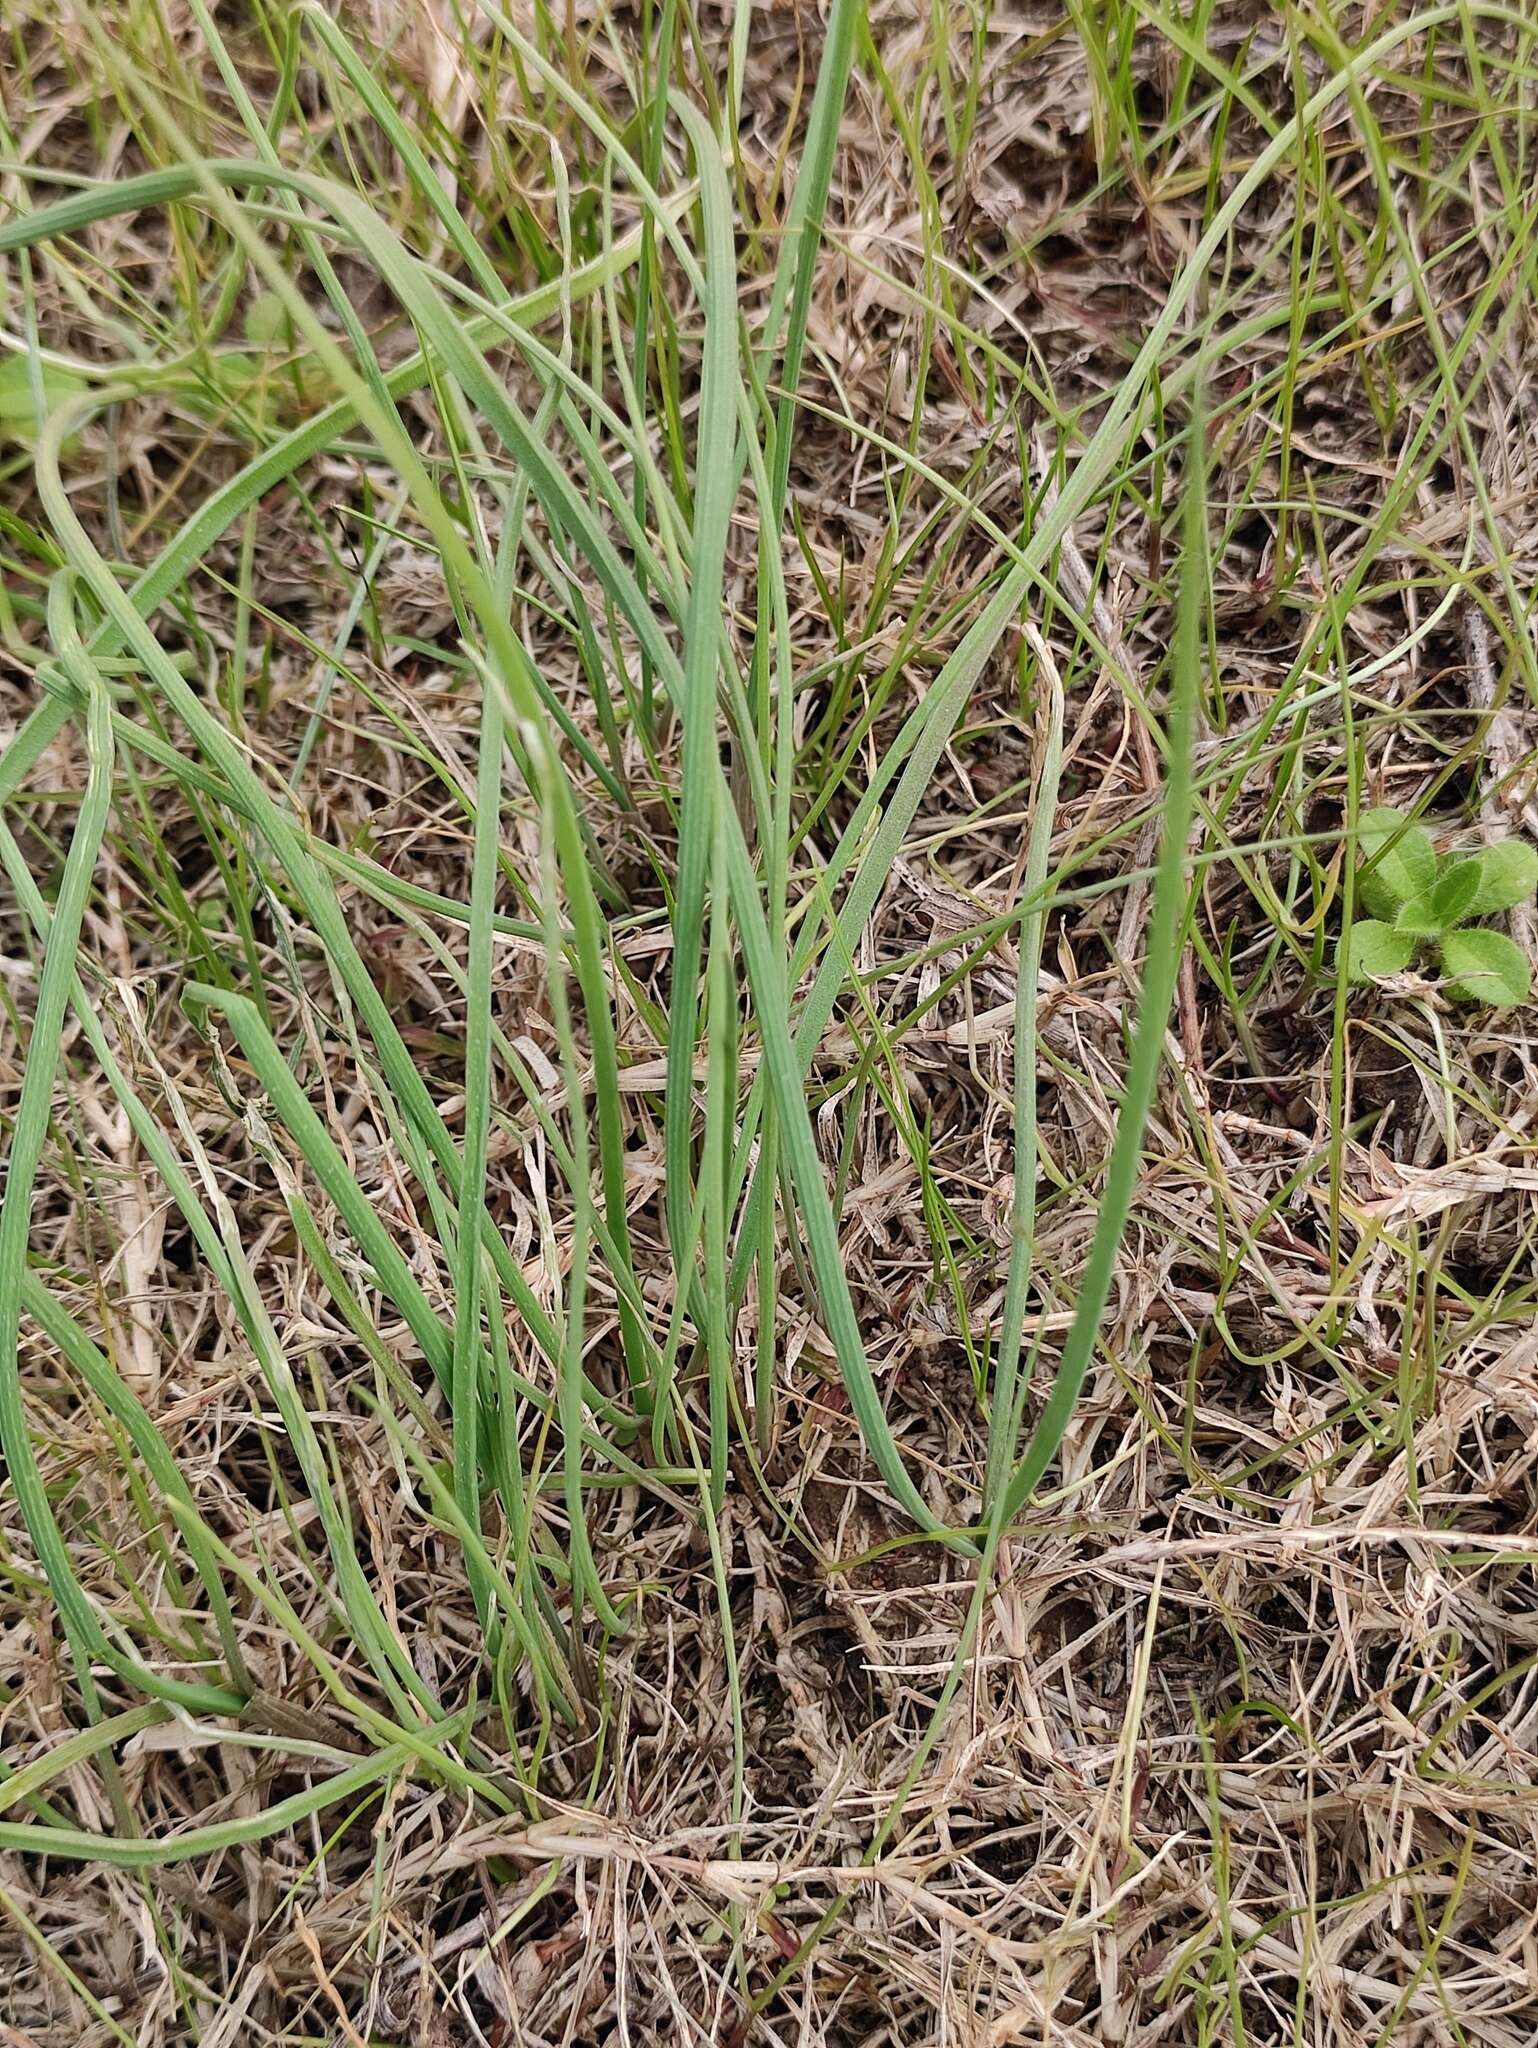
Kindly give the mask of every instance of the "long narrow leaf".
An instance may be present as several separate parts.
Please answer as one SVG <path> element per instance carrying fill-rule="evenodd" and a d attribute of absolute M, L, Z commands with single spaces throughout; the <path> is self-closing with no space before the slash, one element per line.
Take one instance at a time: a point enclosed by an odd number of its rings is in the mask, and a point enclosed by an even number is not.
<path fill-rule="evenodd" d="M 1172 661 L 1160 852 L 1147 931 L 1142 983 L 1121 1105 L 1093 1238 L 1057 1376 L 1026 1452 L 1013 1473 L 1003 1504 L 1006 1522 L 1021 1511 L 1058 1451 L 1092 1361 L 1138 1179 L 1145 1127 L 1155 1098 L 1179 967 L 1188 895 L 1187 844 L 1194 807 L 1194 738 L 1199 701 L 1207 560 L 1205 446 L 1199 412 L 1193 423 L 1184 491 L 1184 549 Z"/>

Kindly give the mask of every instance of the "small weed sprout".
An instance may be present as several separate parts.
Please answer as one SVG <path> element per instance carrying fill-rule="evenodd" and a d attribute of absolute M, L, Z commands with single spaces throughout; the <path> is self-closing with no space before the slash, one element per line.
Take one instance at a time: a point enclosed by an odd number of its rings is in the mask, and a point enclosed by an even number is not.
<path fill-rule="evenodd" d="M 1533 895 L 1538 886 L 1538 852 L 1517 838 L 1492 843 L 1478 853 L 1438 855 L 1427 832 L 1394 806 L 1366 811 L 1359 821 L 1358 844 L 1363 863 L 1357 879 L 1357 904 L 1366 914 L 1353 923 L 1344 941 L 1348 977 L 1365 982 L 1404 970 L 1420 952 L 1433 951 L 1445 976 L 1445 992 L 1456 1001 L 1504 1007 L 1524 1003 L 1531 990 L 1531 963 L 1509 936 L 1478 926 L 1474 921 L 1505 911 Z"/>

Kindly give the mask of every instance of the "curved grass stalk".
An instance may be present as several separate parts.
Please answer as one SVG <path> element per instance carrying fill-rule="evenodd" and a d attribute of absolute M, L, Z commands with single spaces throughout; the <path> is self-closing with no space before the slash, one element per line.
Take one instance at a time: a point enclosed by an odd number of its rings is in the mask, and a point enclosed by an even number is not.
<path fill-rule="evenodd" d="M 188 983 L 181 1000 L 194 1022 L 205 1030 L 214 1017 L 226 1024 L 264 1092 L 272 1113 L 292 1137 L 326 1195 L 361 1248 L 382 1288 L 395 1304 L 446 1393 L 453 1387 L 453 1338 L 433 1308 L 404 1255 L 349 1170 L 339 1148 L 289 1066 L 252 997 L 206 984 Z M 543 1407 L 546 1399 L 532 1383 L 520 1378 L 514 1383 L 519 1396 Z"/>
<path fill-rule="evenodd" d="M 166 1721 L 172 1712 L 164 1702 L 151 1701 L 105 1719 L 56 1742 L 40 1756 L 0 1780 L 0 1810 L 36 1800 L 38 1794 L 59 1777 L 146 1728 Z"/>
<path fill-rule="evenodd" d="M 99 1660 L 152 1696 L 198 1712 L 224 1713 L 240 1707 L 241 1695 L 213 1685 L 166 1677 L 121 1651 L 108 1636 L 94 1606 L 81 1587 L 54 1515 L 37 1461 L 22 1396 L 19 1363 L 19 1327 L 26 1280 L 32 1196 L 46 1138 L 77 946 L 111 802 L 113 749 L 107 691 L 84 656 L 69 613 L 70 579 L 61 573 L 49 590 L 49 613 L 56 646 L 86 698 L 87 782 L 68 850 L 47 941 L 0 1202 L 0 1439 L 17 1502 L 64 1622 L 72 1652 L 89 1689 L 91 1660 Z"/>
<path fill-rule="evenodd" d="M 411 1751 L 393 1746 L 336 1773 L 322 1783 L 250 1814 L 157 1840 L 110 1836 L 85 1830 L 30 1823 L 0 1822 L 0 1848 L 10 1853 L 46 1856 L 128 1869 L 157 1869 L 272 1837 L 319 1812 L 376 1786 L 411 1763 Z"/>
<path fill-rule="evenodd" d="M 152 677 L 226 781 L 241 792 L 246 809 L 292 879 L 323 945 L 379 1049 L 391 1087 L 425 1137 L 453 1187 L 461 1177 L 457 1150 L 404 1045 L 388 1008 L 359 956 L 336 898 L 317 870 L 298 831 L 269 796 L 236 742 L 165 656 L 142 616 L 121 590 L 75 517 L 58 469 L 57 448 L 89 400 L 61 409 L 38 448 L 38 482 L 57 534 Z M 560 1353 L 555 1331 L 480 1205 L 484 1237 L 510 1295 L 547 1357 Z M 588 933 L 589 959 L 594 942 Z"/>
<path fill-rule="evenodd" d="M 217 1560 L 187 1481 L 156 1425 L 115 1367 L 53 1297 L 35 1274 L 28 1270 L 22 1281 L 22 1305 L 48 1340 L 124 1430 L 154 1483 L 183 1510 L 178 1519 L 196 1574 L 203 1585 L 230 1675 L 242 1698 L 256 1689 L 243 1658 L 232 1610 L 219 1575 Z"/>

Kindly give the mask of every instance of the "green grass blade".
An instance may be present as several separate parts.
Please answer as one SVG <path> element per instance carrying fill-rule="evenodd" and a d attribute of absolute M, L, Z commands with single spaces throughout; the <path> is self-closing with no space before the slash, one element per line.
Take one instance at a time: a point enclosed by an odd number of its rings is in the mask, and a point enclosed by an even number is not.
<path fill-rule="evenodd" d="M 668 1228 L 680 1282 L 686 1269 L 685 1238 L 692 1197 L 693 1072 L 697 1041 L 698 992 L 706 887 L 716 837 L 714 820 L 720 775 L 716 710 L 721 584 L 735 488 L 735 465 L 726 453 L 734 441 L 737 386 L 737 300 L 730 197 L 716 142 L 700 114 L 680 99 L 676 104 L 696 150 L 705 236 L 705 322 L 696 451 L 695 515 L 683 667 L 678 708 L 684 725 L 678 864 L 672 921 L 673 941 L 665 1104 L 665 1151 Z"/>
<path fill-rule="evenodd" d="M 1155 1099 L 1182 951 L 1188 892 L 1186 873 L 1187 843 L 1194 811 L 1194 744 L 1200 694 L 1207 569 L 1205 443 L 1199 416 L 1193 424 L 1184 490 L 1184 552 L 1174 640 L 1166 737 L 1166 780 L 1161 816 L 1161 846 L 1148 924 L 1142 983 L 1115 1136 L 1090 1249 L 1057 1375 L 1026 1451 L 1013 1472 L 1004 1499 L 1004 1520 L 1012 1520 L 1028 1501 L 1059 1448 L 1090 1367 L 1140 1171 L 1143 1135 Z"/>
<path fill-rule="evenodd" d="M 380 1784 L 410 1763 L 409 1751 L 386 1748 L 306 1789 L 252 1813 L 157 1840 L 113 1837 L 84 1830 L 52 1827 L 36 1823 L 0 1822 L 0 1848 L 15 1854 L 53 1857 L 126 1869 L 154 1869 L 216 1854 L 283 1833 L 315 1814 Z"/>
<path fill-rule="evenodd" d="M 1023 876 L 1014 1021 L 1014 1184 L 1010 1224 L 1010 1247 L 992 1392 L 984 1507 L 993 1507 L 1014 1464 L 1018 1422 L 1016 1396 L 1025 1312 L 1034 1253 L 1037 1169 L 1037 1006 L 1047 919 L 1047 883 L 1052 836 L 1058 808 L 1062 767 L 1064 702 L 1061 678 L 1046 643 L 1031 628 L 1038 686 L 1046 705 L 1039 723 L 1039 758 L 1031 803 L 1032 819 Z"/>
<path fill-rule="evenodd" d="M 68 579 L 55 582 L 49 610 L 59 648 L 87 699 L 87 782 L 67 854 L 47 942 L 23 1080 L 7 1157 L 4 1191 L 0 1199 L 0 1438 L 16 1499 L 76 1651 L 99 1659 L 152 1695 L 200 1712 L 225 1713 L 240 1705 L 240 1696 L 219 1687 L 166 1677 L 129 1658 L 110 1641 L 77 1578 L 45 1490 L 23 1404 L 19 1363 L 20 1315 L 26 1280 L 32 1195 L 46 1139 L 62 1035 L 82 923 L 111 802 L 113 750 L 107 691 L 88 665 L 68 618 Z"/>
<path fill-rule="evenodd" d="M 492 917 L 500 837 L 503 732 L 500 695 L 494 690 L 483 692 L 471 880 L 471 918 L 469 931 L 460 1218 L 456 1249 L 456 1287 L 451 1374 L 454 1494 L 462 1515 L 473 1526 L 478 1523 L 480 1494 L 481 1318 L 482 1243 L 474 1221 L 483 1208 L 491 1096 Z M 476 1600 L 484 1623 L 489 1603 L 485 1587 L 475 1582 Z"/>

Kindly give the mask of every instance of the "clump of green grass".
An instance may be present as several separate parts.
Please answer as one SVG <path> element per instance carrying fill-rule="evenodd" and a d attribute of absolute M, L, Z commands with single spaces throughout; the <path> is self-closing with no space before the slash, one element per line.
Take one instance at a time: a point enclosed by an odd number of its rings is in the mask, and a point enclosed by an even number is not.
<path fill-rule="evenodd" d="M 1358 811 L 1367 786 L 1424 810 L 1497 781 L 1430 678 L 1472 607 L 1505 705 L 1538 696 L 1509 475 L 1494 488 L 1485 419 L 1535 280 L 1530 24 L 1501 6 L 1280 10 L 1275 36 L 1217 6 L 1074 9 L 1039 35 L 934 19 L 929 37 L 834 0 L 810 69 L 758 104 L 776 24 L 743 8 L 721 45 L 671 0 L 626 25 L 502 11 L 387 26 L 384 49 L 321 7 L 122 1 L 60 39 L 80 129 L 64 168 L 6 136 L 3 633 L 27 698 L 0 762 L 11 1106 L 0 1217 L 0 1439 L 17 1519 L 0 1560 L 17 1628 L 48 1650 L 47 1698 L 16 1687 L 0 1848 L 137 1886 L 185 2037 L 246 2024 L 168 1867 L 195 1859 L 272 1972 L 272 2038 L 390 2034 L 387 1956 L 428 1978 L 484 1910 L 477 1984 L 530 1932 L 519 1997 L 565 1946 L 565 1893 L 639 1903 L 611 1945 L 616 1972 L 654 1939 L 663 2029 L 700 1984 L 706 2032 L 782 2013 L 841 1942 L 834 2003 L 920 1976 L 870 1959 L 861 1879 L 989 1957 L 988 2026 L 1128 2030 L 1127 2002 L 1190 1999 L 1206 2032 L 1253 2028 L 1297 1873 L 1234 1788 L 1322 1781 L 1357 1741 L 1360 1675 L 1394 1663 L 1394 1755 L 1423 1723 L 1441 1762 L 1480 1725 L 1458 1627 L 1383 1644 L 1376 1607 L 1275 1546 L 1407 1519 L 1406 1553 L 1460 1571 L 1422 1510 L 1491 1450 L 1435 1431 L 1532 1307 L 1515 1084 L 1519 1020 L 1477 1039 L 1419 992 L 1395 1008 L 1421 1124 L 1360 1092 L 1348 983 L 1434 957 L 1452 997 L 1514 1009 L 1530 988 L 1520 948 L 1479 922 L 1524 902 L 1538 863 L 1518 839 L 1442 859 L 1407 810 Z M 1424 1902 L 1369 1828 L 1307 1908 L 1322 1925 L 1391 1901 L 1401 1949 Z M 1449 1887 L 1384 2010 L 1425 2006 L 1466 1874 L 1436 1839 L 1411 1877 Z M 1010 190 L 1021 74 L 1067 122 L 1049 189 Z M 1323 809 L 1357 819 L 1356 921 L 1336 950 Z M 68 1996 L 122 2030 L 26 1903 L 0 1897 Z M 32 24 L 15 36 L 21 97 L 55 89 Z M 1449 466 L 1469 483 L 1452 542 L 1431 512 Z M 1466 1152 L 1497 1193 L 1468 1245 Z M 821 1651 L 847 1625 L 871 1667 L 856 1683 Z M 204 1762 L 239 1756 L 239 1812 Z M 918 2004 L 877 2025 L 928 2037 Z M 453 1874 L 488 1873 L 461 1915 Z"/>
<path fill-rule="evenodd" d="M 586 1526 L 595 1466 L 648 1483 L 630 1448 L 647 1428 L 655 1474 L 705 1485 L 702 1513 L 722 1510 L 734 1413 L 730 1322 L 786 1205 L 865 1447 L 896 1502 L 921 1529 L 971 1553 L 978 1525 L 1018 1514 L 1050 1462 L 1086 1368 L 1154 1090 L 1171 973 L 1162 949 L 1073 1351 L 1025 1453 L 1010 1327 L 992 1400 L 995 1479 L 977 1509 L 948 1525 L 919 1490 L 899 1449 L 868 1361 L 805 1099 L 805 1075 L 861 930 L 970 689 L 1060 535 L 1110 466 L 1183 299 L 1178 292 L 1076 469 L 906 725 L 832 855 L 792 948 L 785 892 L 762 881 L 781 866 L 795 800 L 780 571 L 765 552 L 755 655 L 771 687 L 746 696 L 722 634 L 716 587 L 743 477 L 771 531 L 786 493 L 794 395 L 767 414 L 758 393 L 782 362 L 794 391 L 852 39 L 848 7 L 836 9 L 765 324 L 744 353 L 727 179 L 712 129 L 685 99 L 674 107 L 692 149 L 701 231 L 697 248 L 613 128 L 510 23 L 501 32 L 641 201 L 647 235 L 614 242 L 522 309 L 500 303 L 500 283 L 409 133 L 331 24 L 305 22 L 357 84 L 472 281 L 413 256 L 377 212 L 322 174 L 281 164 L 208 12 L 199 25 L 246 121 L 251 155 L 210 163 L 142 85 L 131 88 L 180 165 L 58 199 L 0 231 L 0 250 L 25 253 L 149 207 L 204 208 L 258 288 L 238 352 L 219 365 L 248 390 L 254 348 L 277 348 L 339 394 L 196 506 L 165 551 L 126 588 L 69 503 L 61 457 L 120 387 L 86 379 L 50 411 L 37 442 L 37 485 L 66 565 L 51 585 L 46 696 L 0 766 L 12 789 L 68 720 L 88 718 L 96 780 L 69 844 L 64 895 L 47 920 L 39 1030 L 52 1047 L 70 1004 L 99 1037 L 94 998 L 74 977 L 78 933 L 107 822 L 116 748 L 143 749 L 234 823 L 220 866 L 248 936 L 260 916 L 252 886 L 296 902 L 345 1007 L 342 1039 L 427 1205 L 416 1270 L 382 1225 L 275 1029 L 272 973 L 189 982 L 183 1000 L 198 1028 L 239 1051 L 248 1078 L 228 1082 L 280 1182 L 296 1234 L 317 1250 L 328 1235 L 303 1187 L 313 1182 L 432 1369 L 447 1404 L 454 1524 L 488 1648 L 528 1667 L 541 1701 L 578 1720 L 581 1608 L 613 1633 L 627 1624 L 595 1568 Z M 431 904 L 465 931 L 467 1028 L 461 1138 L 453 1139 L 352 936 L 324 858 L 151 628 L 260 497 L 356 424 L 368 432 L 437 553 L 482 703 L 468 902 Z M 649 745 L 666 715 L 682 738 L 663 1098 L 672 1309 L 660 1329 L 645 1306 L 631 1244 L 613 990 L 614 915 L 558 742 L 572 731 L 510 622 L 529 510 L 539 507 L 559 556 L 532 555 L 545 575 L 580 576 L 637 641 L 661 703 L 626 695 L 623 719 Z M 526 929 L 541 941 L 565 1088 L 564 1130 L 547 1123 L 573 1205 L 555 1311 L 538 1298 L 484 1209 L 494 1058 L 491 1010 L 501 791 L 513 771 L 534 796 L 542 851 Z M 524 324 L 535 311 L 613 288 L 655 239 L 666 244 L 704 319 L 696 447 L 731 453 L 670 480 L 652 463 L 647 398 L 627 379 L 628 418 Z M 198 1187 L 157 1131 L 152 1155 L 261 1367 L 321 1523 L 354 1641 L 397 1714 L 448 1712 L 420 1679 L 361 1562 L 338 1477 L 292 1377 L 228 1203 Z M 105 1632 L 63 1546 L 38 1470 L 15 1371 L 27 1218 L 55 1065 L 39 1046 L 28 1063 L 21 1135 L 0 1216 L 0 1330 L 9 1357 L 0 1425 L 28 1524 L 79 1648 L 156 1693 L 212 1709 L 240 1704 L 239 1670 L 214 1683 L 163 1678 Z M 376 269 L 416 328 L 422 352 L 387 375 L 301 205 Z M 585 1377 L 588 1287 L 598 1261 L 615 1301 L 629 1390 L 623 1401 Z M 550 1532 L 520 1441 L 542 1417 L 558 1443 L 564 1531 Z M 648 483 L 655 535 L 611 489 L 590 419 L 627 449 Z M 256 229 L 250 195 L 265 195 L 313 266 L 319 302 L 299 287 Z M 425 465 L 398 402 L 421 382 L 437 395 L 444 457 Z M 491 339 L 522 349 L 542 396 L 529 416 L 482 353 Z M 684 1411 L 677 1364 L 686 1341 L 699 1344 L 709 1395 L 703 1447 Z M 507 1313 L 522 1319 L 555 1385 L 553 1401 L 511 1362 Z M 753 796 L 750 838 L 722 773 L 723 737 L 743 746 Z M 477 1535 L 487 1492 L 499 1502 L 515 1563 L 507 1578 Z M 762 1044 L 761 1077 L 739 1112 L 732 1051 L 745 1029 Z M 330 1253 L 323 1265 L 337 1310 L 362 1339 L 371 1320 Z M 1030 916 L 1039 921 L 1054 795 L 1043 784 Z M 1186 739 L 1176 739 L 1169 850 L 1184 842 Z M 773 1436 L 773 1345 L 755 1373 L 760 1443 Z M 350 858 L 345 872 L 398 906 L 412 899 L 374 864 Z M 450 1318 L 417 1276 L 424 1256 L 455 1276 Z M 501 538 L 472 513 L 476 476 L 491 477 Z M 163 713 L 192 735 L 190 764 L 153 736 Z M 800 1008 L 791 997 L 827 926 L 832 943 Z M 107 1076 L 150 1143 L 151 1113 L 110 1067 Z M 114 663 L 131 675 L 143 723 L 106 681 Z M 1007 1315 L 1017 1325 L 1027 1285 L 1017 1261 Z M 574 474 L 551 451 L 558 430 L 579 454 Z M 138 366 L 123 390 L 153 389 L 156 372 Z M 610 521 L 626 535 L 644 575 L 615 546 Z M 593 687 L 608 690 L 589 623 Z M 1029 1255 L 1028 1207 L 1014 1242 Z M 327 300 L 346 348 L 319 315 Z"/>

